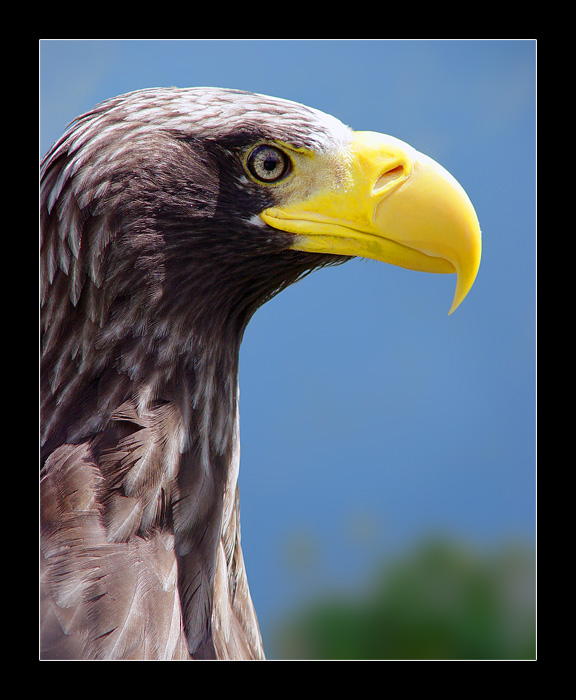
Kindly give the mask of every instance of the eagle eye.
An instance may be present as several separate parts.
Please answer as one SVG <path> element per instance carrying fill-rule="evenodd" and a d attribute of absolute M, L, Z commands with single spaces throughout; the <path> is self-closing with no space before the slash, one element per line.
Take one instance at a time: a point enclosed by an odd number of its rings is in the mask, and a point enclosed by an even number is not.
<path fill-rule="evenodd" d="M 247 158 L 247 166 L 250 173 L 254 178 L 262 182 L 269 183 L 277 182 L 289 174 L 291 167 L 291 162 L 288 156 L 281 150 L 273 146 L 265 145 L 261 145 L 253 149 Z"/>

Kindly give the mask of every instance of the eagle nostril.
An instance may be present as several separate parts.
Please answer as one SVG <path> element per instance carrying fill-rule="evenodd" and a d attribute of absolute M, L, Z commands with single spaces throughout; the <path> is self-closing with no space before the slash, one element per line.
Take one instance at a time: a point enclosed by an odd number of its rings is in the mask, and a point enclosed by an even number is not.
<path fill-rule="evenodd" d="M 399 165 L 383 173 L 377 180 L 373 188 L 373 192 L 375 195 L 395 181 L 399 179 L 403 176 L 405 171 L 404 166 Z"/>

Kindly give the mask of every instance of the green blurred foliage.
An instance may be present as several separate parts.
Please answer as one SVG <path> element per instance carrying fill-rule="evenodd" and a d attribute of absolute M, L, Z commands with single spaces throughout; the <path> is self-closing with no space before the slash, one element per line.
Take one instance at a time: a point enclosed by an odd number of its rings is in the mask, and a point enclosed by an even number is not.
<path fill-rule="evenodd" d="M 387 564 L 364 595 L 338 595 L 310 605 L 277 626 L 274 645 L 281 659 L 351 660 L 372 659 L 402 660 L 534 660 L 536 655 L 535 586 L 534 553 L 517 545 L 503 548 L 496 552 L 484 553 L 439 538 L 422 545 L 407 557 Z"/>

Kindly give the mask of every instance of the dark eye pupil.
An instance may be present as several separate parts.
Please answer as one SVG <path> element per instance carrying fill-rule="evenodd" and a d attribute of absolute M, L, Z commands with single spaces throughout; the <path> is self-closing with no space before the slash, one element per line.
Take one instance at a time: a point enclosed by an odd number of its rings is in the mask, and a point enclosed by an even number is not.
<path fill-rule="evenodd" d="M 273 171 L 278 165 L 278 159 L 275 157 L 268 156 L 265 160 L 263 165 L 264 165 L 265 170 L 269 171 Z"/>

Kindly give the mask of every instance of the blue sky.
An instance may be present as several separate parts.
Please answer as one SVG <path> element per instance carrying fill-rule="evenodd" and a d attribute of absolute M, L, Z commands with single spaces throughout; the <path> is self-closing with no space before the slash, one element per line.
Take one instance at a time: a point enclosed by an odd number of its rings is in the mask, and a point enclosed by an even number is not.
<path fill-rule="evenodd" d="M 247 330 L 241 354 L 241 468 L 242 538 L 250 585 L 264 633 L 279 613 L 306 596 L 335 587 L 358 584 L 383 558 L 435 533 L 487 547 L 512 540 L 535 541 L 535 41 L 276 40 L 82 40 L 78 41 L 44 40 L 40 44 L 40 150 L 42 155 L 73 118 L 108 97 L 146 87 L 207 85 L 245 89 L 299 101 L 333 114 L 355 129 L 390 133 L 439 161 L 462 183 L 476 208 L 483 232 L 483 259 L 475 285 L 459 309 L 448 318 L 454 287 L 454 276 L 424 274 L 359 260 L 316 273 L 281 294 L 258 312 Z"/>

